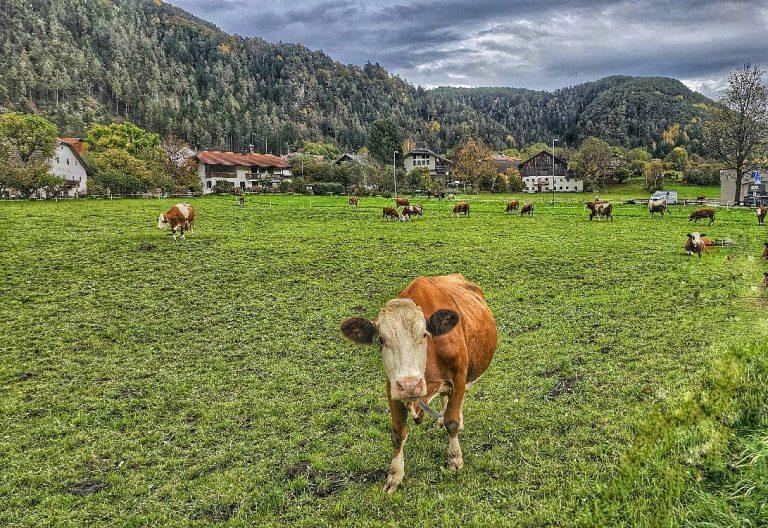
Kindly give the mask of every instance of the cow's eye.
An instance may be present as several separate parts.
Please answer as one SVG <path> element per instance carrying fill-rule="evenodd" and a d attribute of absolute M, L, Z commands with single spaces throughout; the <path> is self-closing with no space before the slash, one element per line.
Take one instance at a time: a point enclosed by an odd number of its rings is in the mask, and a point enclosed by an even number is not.
<path fill-rule="evenodd" d="M 429 337 L 429 333 L 427 332 L 426 331 L 423 335 L 424 340 L 425 339 Z"/>
<path fill-rule="evenodd" d="M 378 338 L 380 345 L 384 346 L 385 344 L 385 339 L 383 337 L 379 336 Z"/>

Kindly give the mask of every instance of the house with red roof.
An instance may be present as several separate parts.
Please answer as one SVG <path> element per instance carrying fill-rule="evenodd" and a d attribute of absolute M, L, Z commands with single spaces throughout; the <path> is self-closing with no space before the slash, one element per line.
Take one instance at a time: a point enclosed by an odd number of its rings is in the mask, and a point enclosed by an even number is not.
<path fill-rule="evenodd" d="M 292 175 L 290 163 L 286 159 L 269 154 L 241 153 L 208 150 L 199 152 L 196 157 L 198 161 L 198 167 L 202 190 L 206 194 L 212 193 L 214 187 L 218 181 L 225 181 L 231 183 L 234 187 L 243 191 L 277 187 L 283 180 L 290 180 Z"/>
<path fill-rule="evenodd" d="M 54 154 L 50 161 L 50 173 L 63 179 L 64 183 L 60 186 L 60 190 L 67 195 L 73 197 L 82 196 L 87 194 L 87 189 L 88 169 L 81 155 L 85 145 L 83 140 L 79 138 L 65 137 L 58 138 Z"/>

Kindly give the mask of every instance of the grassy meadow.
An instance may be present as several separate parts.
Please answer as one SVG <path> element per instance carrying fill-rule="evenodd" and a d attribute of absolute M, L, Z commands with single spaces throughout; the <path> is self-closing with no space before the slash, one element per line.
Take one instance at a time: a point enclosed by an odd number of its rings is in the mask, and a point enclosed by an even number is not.
<path fill-rule="evenodd" d="M 750 209 L 718 209 L 716 224 L 697 230 L 737 242 L 697 259 L 683 254 L 689 208 L 673 208 L 670 216 L 650 218 L 642 206 L 616 205 L 614 222 L 588 222 L 582 196 L 558 196 L 555 206 L 539 203 L 532 218 L 503 214 L 506 196 L 474 197 L 469 218 L 451 218 L 451 202 L 425 201 L 424 219 L 401 223 L 381 221 L 382 198 L 362 198 L 358 210 L 346 207 L 346 197 L 249 197 L 241 208 L 233 196 L 190 199 L 198 214 L 195 234 L 177 242 L 155 228 L 156 217 L 177 200 L 83 200 L 60 202 L 0 202 L 0 526 L 395 526 L 399 525 L 552 526 L 598 523 L 595 511 L 604 507 L 613 525 L 692 525 L 712 518 L 754 520 L 765 514 L 764 502 L 735 513 L 731 495 L 719 496 L 711 472 L 685 457 L 681 465 L 667 466 L 663 455 L 633 478 L 621 470 L 640 430 L 655 429 L 653 417 L 672 415 L 713 386 L 710 377 L 730 354 L 764 338 L 766 295 L 758 286 L 767 267 L 759 258 L 767 234 Z M 371 317 L 415 277 L 460 272 L 483 288 L 497 320 L 500 343 L 490 370 L 468 391 L 462 435 L 465 469 L 453 474 L 445 469 L 446 434 L 429 419 L 412 429 L 405 450 L 406 478 L 393 497 L 382 491 L 391 453 L 385 379 L 377 351 L 345 343 L 338 330 L 341 319 L 353 315 Z M 672 468 L 690 486 L 667 503 L 656 496 Z M 728 451 L 728 440 L 712 432 L 686 429 L 684 441 L 709 447 L 716 436 Z M 723 467 L 719 475 L 737 490 L 742 483 Z M 620 478 L 632 492 L 605 495 Z M 749 466 L 756 483 L 768 474 L 758 466 Z"/>

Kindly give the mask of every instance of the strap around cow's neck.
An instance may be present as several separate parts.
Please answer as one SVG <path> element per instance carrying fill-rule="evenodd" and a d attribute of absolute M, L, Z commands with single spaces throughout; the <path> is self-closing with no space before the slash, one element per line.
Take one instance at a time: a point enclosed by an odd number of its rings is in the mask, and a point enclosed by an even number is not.
<path fill-rule="evenodd" d="M 434 410 L 425 403 L 420 399 L 419 398 L 418 403 L 422 410 L 431 416 L 436 420 L 443 418 L 443 414 L 438 412 Z"/>

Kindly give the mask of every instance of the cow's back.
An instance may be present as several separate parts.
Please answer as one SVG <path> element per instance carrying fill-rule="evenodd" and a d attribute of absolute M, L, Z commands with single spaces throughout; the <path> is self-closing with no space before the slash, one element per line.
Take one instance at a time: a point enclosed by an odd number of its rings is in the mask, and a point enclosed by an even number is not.
<path fill-rule="evenodd" d="M 454 330 L 442 336 L 431 338 L 428 343 L 427 380 L 444 378 L 442 371 L 446 368 L 467 366 L 467 381 L 474 381 L 488 368 L 497 346 L 497 332 L 494 317 L 487 304 L 481 289 L 475 284 L 467 281 L 460 273 L 446 276 L 420 277 L 414 281 L 399 294 L 400 298 L 410 298 L 421 308 L 427 319 L 439 309 L 452 309 L 460 315 L 460 322 Z"/>

